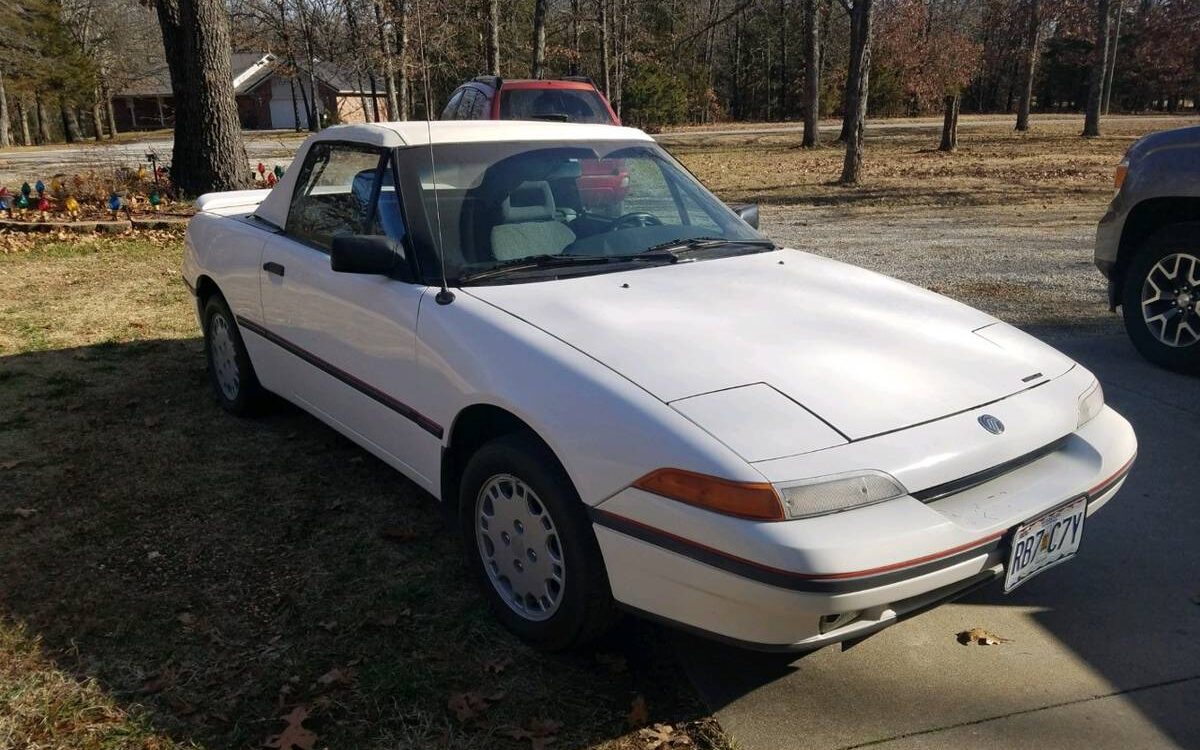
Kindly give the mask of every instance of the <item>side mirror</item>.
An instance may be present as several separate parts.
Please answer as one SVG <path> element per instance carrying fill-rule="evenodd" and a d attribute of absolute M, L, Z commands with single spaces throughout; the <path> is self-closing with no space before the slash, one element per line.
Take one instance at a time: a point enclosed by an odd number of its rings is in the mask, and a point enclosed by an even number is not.
<path fill-rule="evenodd" d="M 336 272 L 390 276 L 409 281 L 409 270 L 403 246 L 387 237 L 380 235 L 344 235 L 333 237 L 330 255 L 331 269 Z"/>
<path fill-rule="evenodd" d="M 759 229 L 759 208 L 758 204 L 752 203 L 740 203 L 736 204 L 728 204 L 730 209 L 734 211 L 743 221 L 755 229 Z"/>

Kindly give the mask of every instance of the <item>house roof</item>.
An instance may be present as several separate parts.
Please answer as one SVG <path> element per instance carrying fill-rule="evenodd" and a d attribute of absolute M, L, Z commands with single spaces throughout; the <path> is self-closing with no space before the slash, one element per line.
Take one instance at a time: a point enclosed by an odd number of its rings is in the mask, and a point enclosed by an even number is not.
<path fill-rule="evenodd" d="M 233 52 L 231 56 L 231 67 L 236 95 L 248 93 L 268 79 L 278 70 L 281 60 L 272 52 L 254 52 Z M 115 93 L 115 97 L 132 97 L 173 96 L 169 68 L 162 57 L 156 57 L 147 67 L 145 76 Z M 334 89 L 340 94 L 354 95 L 369 93 L 369 89 L 362 90 L 352 76 L 347 75 L 331 63 L 319 61 L 313 66 L 317 80 Z"/>

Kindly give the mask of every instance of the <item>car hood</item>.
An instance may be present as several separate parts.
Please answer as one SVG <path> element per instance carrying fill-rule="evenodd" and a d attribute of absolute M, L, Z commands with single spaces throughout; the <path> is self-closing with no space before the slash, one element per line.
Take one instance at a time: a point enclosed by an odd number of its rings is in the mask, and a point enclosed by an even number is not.
<path fill-rule="evenodd" d="M 1053 378 L 1074 364 L 1055 350 L 977 310 L 915 286 L 856 267 L 795 250 L 779 251 L 543 282 L 471 287 L 465 291 L 569 344 L 668 403 L 749 384 L 767 384 L 853 440 L 914 425 L 995 401 Z"/>

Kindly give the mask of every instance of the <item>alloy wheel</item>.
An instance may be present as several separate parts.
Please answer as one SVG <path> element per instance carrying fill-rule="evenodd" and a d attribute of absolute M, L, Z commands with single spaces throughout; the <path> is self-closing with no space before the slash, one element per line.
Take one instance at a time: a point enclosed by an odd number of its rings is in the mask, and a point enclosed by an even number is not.
<path fill-rule="evenodd" d="M 1147 275 L 1143 284 L 1141 299 L 1143 320 L 1151 332 L 1162 344 L 1178 348 L 1191 346 L 1200 341 L 1200 259 L 1189 253 L 1175 253 L 1166 256 L 1157 262 Z"/>

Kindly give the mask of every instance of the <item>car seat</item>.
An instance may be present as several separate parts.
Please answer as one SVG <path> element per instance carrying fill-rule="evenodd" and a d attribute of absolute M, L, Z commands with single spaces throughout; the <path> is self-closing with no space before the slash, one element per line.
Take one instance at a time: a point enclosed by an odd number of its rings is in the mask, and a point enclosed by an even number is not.
<path fill-rule="evenodd" d="M 501 202 L 501 223 L 492 227 L 490 239 L 493 256 L 498 261 L 512 260 L 528 256 L 546 254 L 558 254 L 575 241 L 576 234 L 557 218 L 556 206 L 552 191 L 547 181 L 532 181 L 522 183 Z"/>

